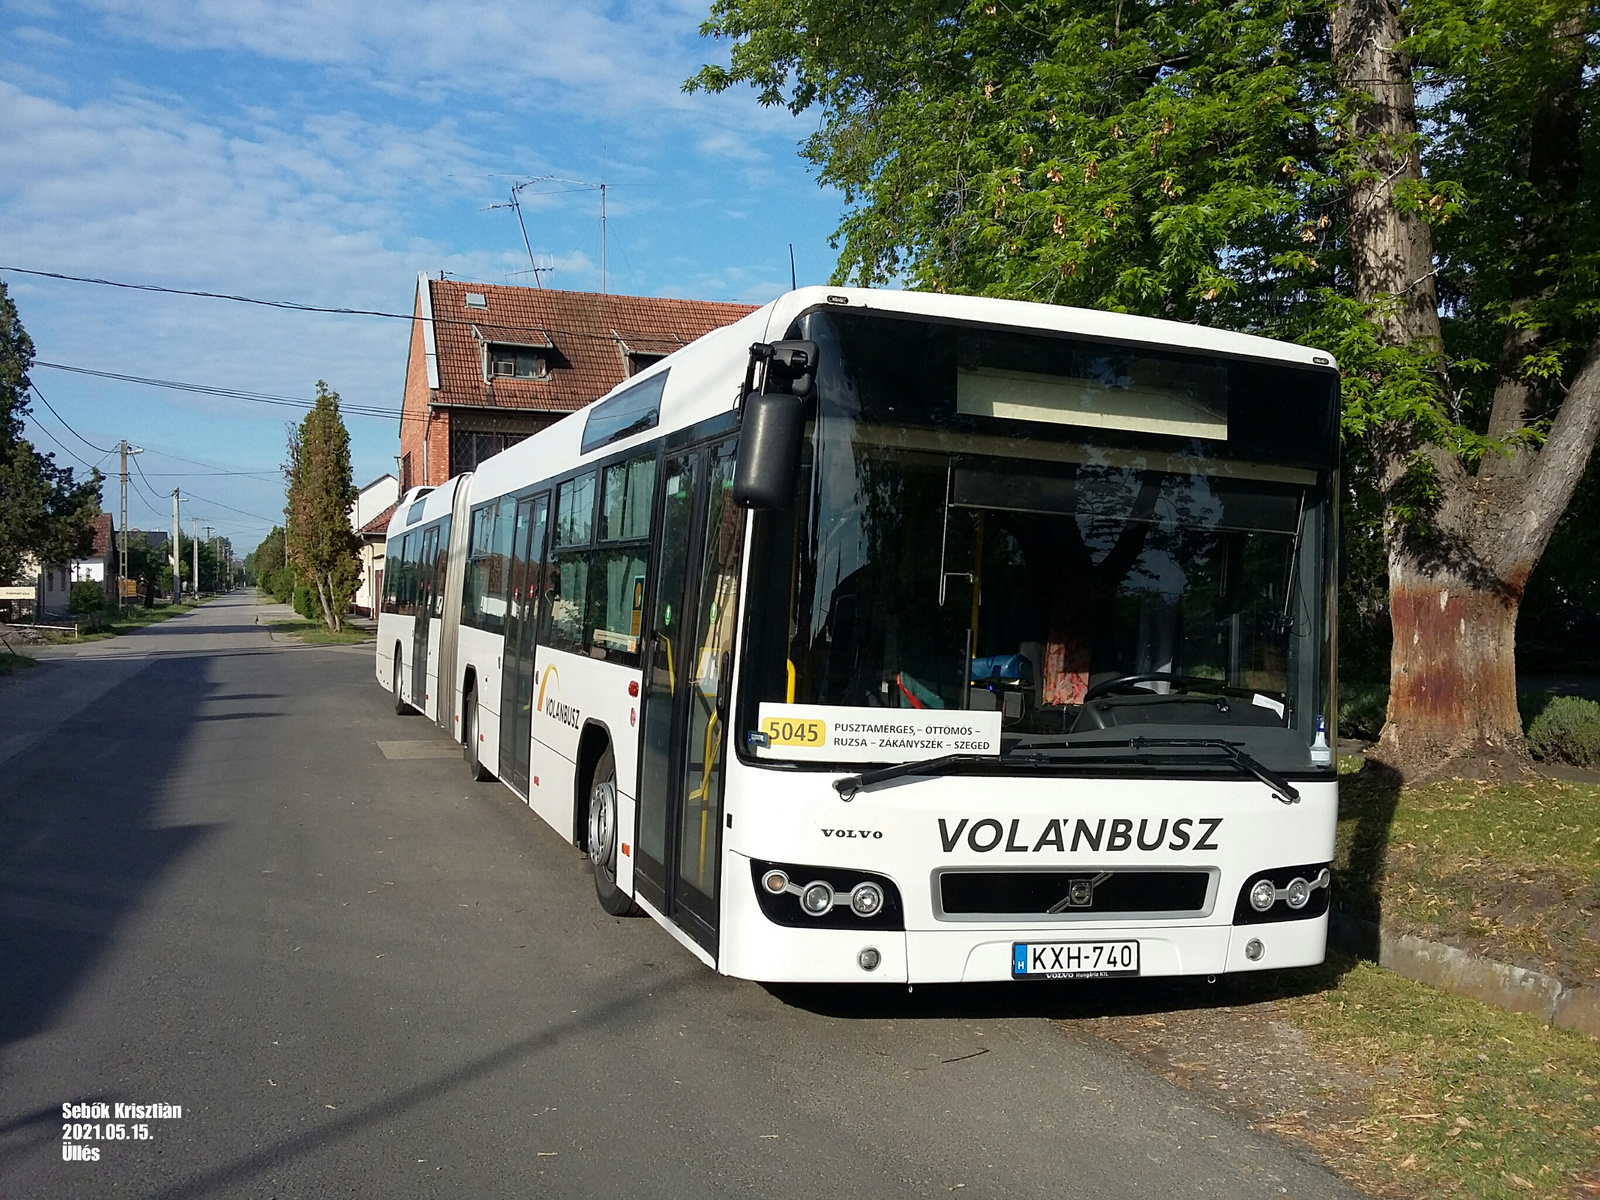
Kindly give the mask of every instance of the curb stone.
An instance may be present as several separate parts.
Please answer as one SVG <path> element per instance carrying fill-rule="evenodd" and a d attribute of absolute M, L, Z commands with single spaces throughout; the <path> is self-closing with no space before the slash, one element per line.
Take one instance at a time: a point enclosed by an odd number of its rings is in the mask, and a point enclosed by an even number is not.
<path fill-rule="evenodd" d="M 1330 915 L 1329 939 L 1334 945 L 1411 979 L 1510 1010 L 1532 1014 L 1551 1025 L 1575 1030 L 1600 1039 L 1600 985 L 1568 987 L 1551 975 L 1514 966 L 1442 943 L 1408 934 L 1386 933 L 1381 926 L 1334 910 Z"/>

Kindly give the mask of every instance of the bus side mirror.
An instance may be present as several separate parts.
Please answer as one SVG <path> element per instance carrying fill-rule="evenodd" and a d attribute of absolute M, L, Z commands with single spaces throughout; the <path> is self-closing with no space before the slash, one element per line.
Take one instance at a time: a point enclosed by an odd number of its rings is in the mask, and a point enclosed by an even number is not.
<path fill-rule="evenodd" d="M 748 395 L 745 400 L 733 491 L 735 502 L 753 509 L 783 509 L 792 505 L 806 416 L 806 401 L 800 396 L 766 393 Z"/>

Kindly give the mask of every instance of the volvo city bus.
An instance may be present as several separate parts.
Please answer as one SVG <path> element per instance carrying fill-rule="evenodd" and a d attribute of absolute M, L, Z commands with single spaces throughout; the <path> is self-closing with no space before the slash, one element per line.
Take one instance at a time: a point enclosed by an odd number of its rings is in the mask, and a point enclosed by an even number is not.
<path fill-rule="evenodd" d="M 1336 816 L 1334 665 L 1338 378 L 1330 356 L 1312 349 L 1195 326 L 1062 307 L 928 294 L 801 288 L 660 361 L 602 398 L 438 488 L 409 491 L 391 522 L 377 652 L 379 683 L 457 737 L 474 778 L 499 780 L 590 859 L 599 903 L 614 914 L 643 910 L 714 970 L 768 982 L 1025 980 L 1202 974 L 1315 964 L 1324 958 Z"/>

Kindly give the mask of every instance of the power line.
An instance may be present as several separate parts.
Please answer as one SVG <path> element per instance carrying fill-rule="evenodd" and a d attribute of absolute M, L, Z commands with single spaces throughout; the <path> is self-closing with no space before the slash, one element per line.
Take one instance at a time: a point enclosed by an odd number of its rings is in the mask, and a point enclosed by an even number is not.
<path fill-rule="evenodd" d="M 138 376 L 37 360 L 34 366 L 94 377 L 154 387 L 292 408 L 305 411 L 315 408 L 315 400 L 278 396 L 213 385 Z M 421 420 L 421 414 L 405 414 L 400 411 L 376 406 L 348 403 L 341 399 L 339 405 L 341 413 L 392 420 Z"/>
<path fill-rule="evenodd" d="M 401 313 L 378 310 L 314 305 L 292 301 L 281 301 L 230 294 L 77 276 L 18 267 L 0 265 L 0 271 L 129 290 L 215 299 L 288 311 L 342 315 L 355 315 L 412 321 L 422 319 L 416 313 Z M 614 335 L 556 328 L 546 325 L 495 324 L 491 328 L 560 335 L 612 343 L 616 340 Z M 434 316 L 427 319 L 436 325 L 451 325 L 467 327 L 492 324 L 488 319 L 480 321 Z M 636 337 L 656 336 L 643 331 L 632 331 Z"/>
<path fill-rule="evenodd" d="M 242 515 L 257 520 L 275 524 L 276 518 L 265 517 L 258 514 L 245 511 L 209 499 L 190 490 L 185 493 L 192 499 Z"/>
<path fill-rule="evenodd" d="M 72 435 L 92 449 L 104 455 L 108 455 L 117 451 L 98 446 L 90 442 L 75 430 L 52 406 L 35 384 L 30 379 L 29 386 L 34 393 L 56 418 Z"/>

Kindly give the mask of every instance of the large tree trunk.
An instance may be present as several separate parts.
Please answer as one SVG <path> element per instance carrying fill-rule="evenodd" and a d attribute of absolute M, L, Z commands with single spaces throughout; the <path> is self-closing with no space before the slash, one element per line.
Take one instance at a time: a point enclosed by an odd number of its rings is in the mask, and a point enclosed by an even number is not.
<path fill-rule="evenodd" d="M 1529 765 L 1516 702 L 1515 623 L 1524 587 L 1585 469 L 1600 423 L 1600 338 L 1596 341 L 1564 401 L 1555 407 L 1523 370 L 1526 359 L 1541 348 L 1539 334 L 1508 323 L 1488 436 L 1506 443 L 1553 406 L 1556 417 L 1542 449 L 1525 442 L 1503 454 L 1491 453 L 1474 476 L 1454 455 L 1419 442 L 1412 430 L 1393 425 L 1372 440 L 1385 507 L 1393 634 L 1390 705 L 1375 756 L 1412 777 L 1445 771 L 1478 773 Z M 1336 0 L 1332 21 L 1334 65 L 1350 106 L 1355 165 L 1347 180 L 1352 264 L 1357 299 L 1369 304 L 1382 342 L 1432 359 L 1446 389 L 1430 227 L 1420 215 L 1395 205 L 1395 188 L 1421 181 L 1411 63 L 1393 48 L 1406 36 L 1395 0 Z M 1581 14 L 1557 23 L 1555 42 L 1570 59 L 1549 78 L 1532 131 L 1527 177 L 1547 213 L 1582 180 L 1577 136 L 1581 111 L 1573 99 L 1582 77 L 1571 25 Z M 1533 264 L 1558 251 L 1561 232 L 1534 215 L 1527 223 L 1521 258 Z M 1428 472 L 1435 503 L 1425 515 L 1397 517 L 1416 505 L 1413 488 L 1420 467 Z M 1516 308 L 1532 300 L 1543 283 L 1531 268 L 1516 279 Z"/>

